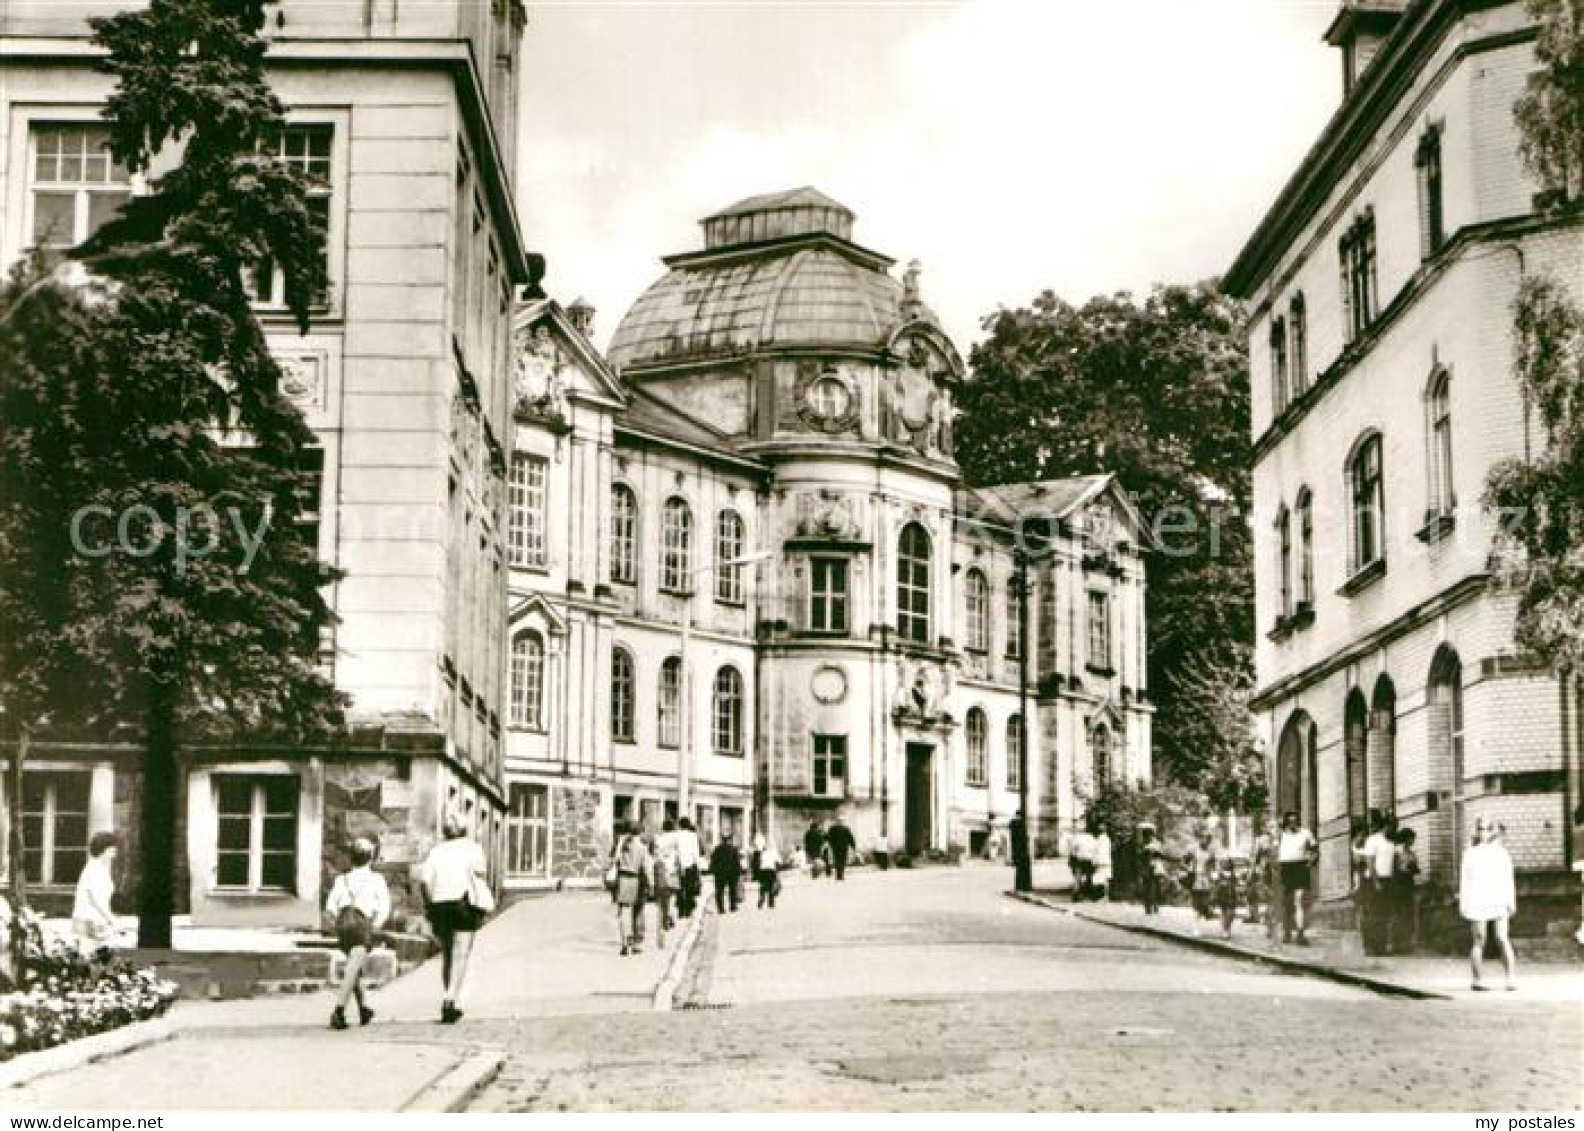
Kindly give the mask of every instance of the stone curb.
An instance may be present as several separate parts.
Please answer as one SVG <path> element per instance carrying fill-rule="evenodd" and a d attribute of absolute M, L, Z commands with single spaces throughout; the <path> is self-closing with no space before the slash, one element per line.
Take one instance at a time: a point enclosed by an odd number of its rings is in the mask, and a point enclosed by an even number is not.
<path fill-rule="evenodd" d="M 655 1011 L 669 1011 L 673 1009 L 675 994 L 685 974 L 689 960 L 702 935 L 702 926 L 705 916 L 705 909 L 701 904 L 689 919 L 687 928 L 674 950 L 665 972 L 653 991 L 650 1007 Z"/>
<path fill-rule="evenodd" d="M 169 1018 L 161 1017 L 78 1039 L 50 1048 L 24 1054 L 0 1065 L 0 1089 L 15 1088 L 49 1076 L 71 1071 L 97 1061 L 117 1056 L 171 1039 L 177 1032 Z"/>
<path fill-rule="evenodd" d="M 1170 929 L 1143 924 L 1123 923 L 1057 903 L 1036 895 L 1007 891 L 1008 898 L 1130 933 L 1151 937 L 1220 955 L 1272 966 L 1291 972 L 1313 976 L 1369 990 L 1378 994 L 1420 1000 L 1453 1001 L 1447 994 L 1420 989 L 1398 982 L 1340 969 L 1317 962 L 1252 950 L 1218 939 L 1185 935 Z"/>
<path fill-rule="evenodd" d="M 492 1049 L 477 1050 L 453 1066 L 427 1086 L 398 1110 L 403 1114 L 445 1114 L 462 1112 L 470 1101 L 495 1079 L 504 1065 L 504 1050 Z"/>

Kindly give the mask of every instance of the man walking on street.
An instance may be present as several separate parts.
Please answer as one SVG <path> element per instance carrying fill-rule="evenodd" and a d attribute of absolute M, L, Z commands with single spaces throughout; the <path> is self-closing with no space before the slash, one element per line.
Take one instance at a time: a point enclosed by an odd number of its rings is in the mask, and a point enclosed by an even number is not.
<path fill-rule="evenodd" d="M 835 880 L 843 881 L 848 856 L 855 845 L 855 839 L 851 831 L 845 824 L 839 813 L 825 838 L 830 851 Z"/>
<path fill-rule="evenodd" d="M 1312 830 L 1300 827 L 1296 812 L 1286 812 L 1276 846 L 1282 905 L 1282 943 L 1293 943 L 1295 929 L 1297 945 L 1308 946 L 1305 932 L 1304 903 L 1312 884 L 1312 865 L 1318 850 Z"/>
<path fill-rule="evenodd" d="M 720 841 L 713 850 L 710 857 L 710 869 L 713 880 L 717 912 L 726 913 L 728 900 L 733 913 L 738 909 L 740 898 L 739 882 L 742 870 L 742 861 L 740 851 L 732 842 L 732 833 L 724 830 Z"/>
<path fill-rule="evenodd" d="M 679 917 L 685 919 L 690 918 L 696 908 L 701 886 L 700 866 L 701 862 L 701 849 L 699 839 L 689 818 L 684 817 L 679 820 L 675 836 L 675 848 L 679 882 L 677 900 Z"/>
<path fill-rule="evenodd" d="M 817 818 L 810 822 L 803 839 L 803 847 L 811 878 L 818 878 L 823 872 L 826 834 Z"/>

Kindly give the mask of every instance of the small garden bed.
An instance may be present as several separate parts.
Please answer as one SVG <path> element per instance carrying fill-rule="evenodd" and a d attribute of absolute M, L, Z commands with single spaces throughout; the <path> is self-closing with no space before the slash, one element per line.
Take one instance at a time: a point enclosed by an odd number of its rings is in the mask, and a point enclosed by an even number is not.
<path fill-rule="evenodd" d="M 80 953 L 70 942 L 45 940 L 40 917 L 27 909 L 11 912 L 0 899 L 0 923 L 5 923 L 6 964 L 0 975 L 0 1061 L 161 1016 L 176 997 L 177 985 L 161 978 L 155 971 L 119 959 L 91 960 Z"/>

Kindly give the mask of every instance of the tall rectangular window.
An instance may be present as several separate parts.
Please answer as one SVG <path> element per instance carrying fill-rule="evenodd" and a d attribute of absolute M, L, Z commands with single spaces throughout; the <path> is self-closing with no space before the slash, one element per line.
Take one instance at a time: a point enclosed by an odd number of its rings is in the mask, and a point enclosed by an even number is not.
<path fill-rule="evenodd" d="M 506 871 L 515 876 L 544 876 L 548 871 L 549 834 L 548 791 L 546 786 L 528 783 L 511 783 L 506 824 L 507 834 L 507 850 Z"/>
<path fill-rule="evenodd" d="M 813 739 L 812 766 L 812 791 L 815 796 L 828 797 L 844 797 L 846 793 L 847 767 L 847 737 L 843 735 L 814 734 Z"/>
<path fill-rule="evenodd" d="M 739 605 L 745 601 L 744 566 L 740 560 L 744 556 L 745 536 L 743 520 L 734 510 L 724 509 L 717 516 L 716 534 L 715 599 L 721 603 Z"/>
<path fill-rule="evenodd" d="M 261 146 L 262 153 L 301 172 L 309 183 L 307 206 L 317 217 L 327 242 L 321 249 L 322 260 L 328 267 L 328 229 L 333 188 L 331 178 L 334 128 L 327 124 L 296 124 L 286 126 L 278 137 Z M 256 301 L 263 305 L 282 306 L 286 303 L 284 274 L 272 257 L 264 256 L 254 264 L 250 276 L 251 290 Z M 311 297 L 315 303 L 322 304 L 327 300 L 327 292 L 321 291 Z"/>
<path fill-rule="evenodd" d="M 548 462 L 545 458 L 519 453 L 513 453 L 508 488 L 508 543 L 511 565 L 529 568 L 544 568 L 547 560 L 546 535 L 546 497 Z"/>
<path fill-rule="evenodd" d="M 92 775 L 86 771 L 46 771 L 29 769 L 24 774 L 22 792 L 23 863 L 25 876 L 30 884 L 49 886 L 74 885 L 87 859 L 90 784 Z"/>
<path fill-rule="evenodd" d="M 108 149 L 109 129 L 102 124 L 36 123 L 30 129 L 31 156 L 29 190 L 31 244 L 36 247 L 55 249 L 74 248 L 111 218 L 131 194 L 131 174 L 113 158 Z"/>
<path fill-rule="evenodd" d="M 674 748 L 680 745 L 681 732 L 682 674 L 680 657 L 669 657 L 663 663 L 660 670 L 657 702 L 658 708 L 658 741 L 661 746 Z"/>
<path fill-rule="evenodd" d="M 1022 786 L 1022 770 L 1023 722 L 1021 714 L 1014 714 L 1008 718 L 1006 726 L 1006 788 L 1010 791 L 1020 791 Z"/>
<path fill-rule="evenodd" d="M 1354 221 L 1339 243 L 1343 305 L 1349 341 L 1356 339 L 1368 329 L 1377 315 L 1376 243 L 1375 218 L 1372 210 L 1367 210 Z"/>
<path fill-rule="evenodd" d="M 1289 513 L 1284 506 L 1278 513 L 1276 520 L 1276 530 L 1279 548 L 1278 561 L 1278 570 L 1279 616 L 1286 617 L 1292 613 L 1292 533 Z"/>
<path fill-rule="evenodd" d="M 249 891 L 295 891 L 296 881 L 299 783 L 296 776 L 225 774 L 214 776 L 217 817 L 216 884 L 222 888 Z"/>
<path fill-rule="evenodd" d="M 966 716 L 965 725 L 966 758 L 965 781 L 969 787 L 983 788 L 987 783 L 988 759 L 986 725 L 985 713 L 978 708 L 970 708 Z"/>
<path fill-rule="evenodd" d="M 1294 400 L 1300 397 L 1308 387 L 1306 304 L 1303 294 L 1298 292 L 1290 301 L 1288 320 L 1288 343 L 1291 395 Z"/>
<path fill-rule="evenodd" d="M 1285 321 L 1279 317 L 1272 321 L 1269 334 L 1270 372 L 1272 393 L 1273 415 L 1280 415 L 1287 407 L 1289 400 L 1287 343 Z"/>
<path fill-rule="evenodd" d="M 1088 667 L 1107 670 L 1112 669 L 1110 612 L 1108 594 L 1097 591 L 1088 591 L 1087 598 L 1089 652 Z"/>
<path fill-rule="evenodd" d="M 1427 402 L 1429 421 L 1429 511 L 1435 515 L 1449 515 L 1455 507 L 1455 494 L 1453 489 L 1452 425 L 1450 413 L 1450 386 L 1448 374 L 1443 370 L 1433 376 Z"/>
<path fill-rule="evenodd" d="M 983 653 L 989 651 L 990 637 L 989 585 L 983 573 L 976 569 L 969 571 L 965 584 L 966 646 L 970 651 Z"/>
<path fill-rule="evenodd" d="M 918 523 L 910 523 L 903 529 L 899 542 L 897 573 L 897 630 L 903 640 L 924 644 L 930 643 L 931 586 L 930 581 L 931 549 L 928 535 Z"/>
<path fill-rule="evenodd" d="M 1422 258 L 1428 258 L 1440 250 L 1444 242 L 1443 193 L 1441 131 L 1440 126 L 1431 126 L 1421 137 L 1416 154 L 1416 164 L 1419 198 L 1419 211 Z"/>
<path fill-rule="evenodd" d="M 664 591 L 676 594 L 689 594 L 692 579 L 691 558 L 691 511 L 681 498 L 671 498 L 663 505 L 661 520 L 661 568 L 660 587 Z"/>
<path fill-rule="evenodd" d="M 813 632 L 842 634 L 848 632 L 849 618 L 848 560 L 839 558 L 813 558 L 810 564 L 809 630 Z"/>
<path fill-rule="evenodd" d="M 1006 593 L 1006 618 L 1007 627 L 1005 655 L 1008 660 L 1017 660 L 1021 658 L 1023 644 L 1022 633 L 1023 627 L 1022 604 L 1019 575 L 1015 574 L 1007 580 Z"/>

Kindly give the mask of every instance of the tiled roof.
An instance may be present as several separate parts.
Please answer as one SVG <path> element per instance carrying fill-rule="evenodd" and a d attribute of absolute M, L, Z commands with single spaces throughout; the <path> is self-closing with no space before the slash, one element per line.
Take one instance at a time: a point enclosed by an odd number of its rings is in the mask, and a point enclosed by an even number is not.
<path fill-rule="evenodd" d="M 640 296 L 614 333 L 608 353 L 611 364 L 621 370 L 629 365 L 739 355 L 762 347 L 800 345 L 876 348 L 902 323 L 903 284 L 885 272 L 866 268 L 828 244 L 816 241 L 759 256 L 677 267 Z"/>
<path fill-rule="evenodd" d="M 713 214 L 708 219 L 791 208 L 819 208 L 839 211 L 851 216 L 851 210 L 824 193 L 810 186 L 804 186 L 800 188 L 751 196 Z"/>
<path fill-rule="evenodd" d="M 1021 517 L 1063 518 L 1079 503 L 1112 478 L 1108 473 L 1041 481 L 1001 485 L 981 488 L 961 488 L 956 492 L 955 507 L 959 515 L 1012 529 Z"/>
<path fill-rule="evenodd" d="M 747 460 L 751 458 L 738 453 L 726 435 L 701 422 L 640 387 L 628 386 L 630 400 L 628 408 L 617 418 L 616 426 L 688 444 L 695 447 Z"/>

